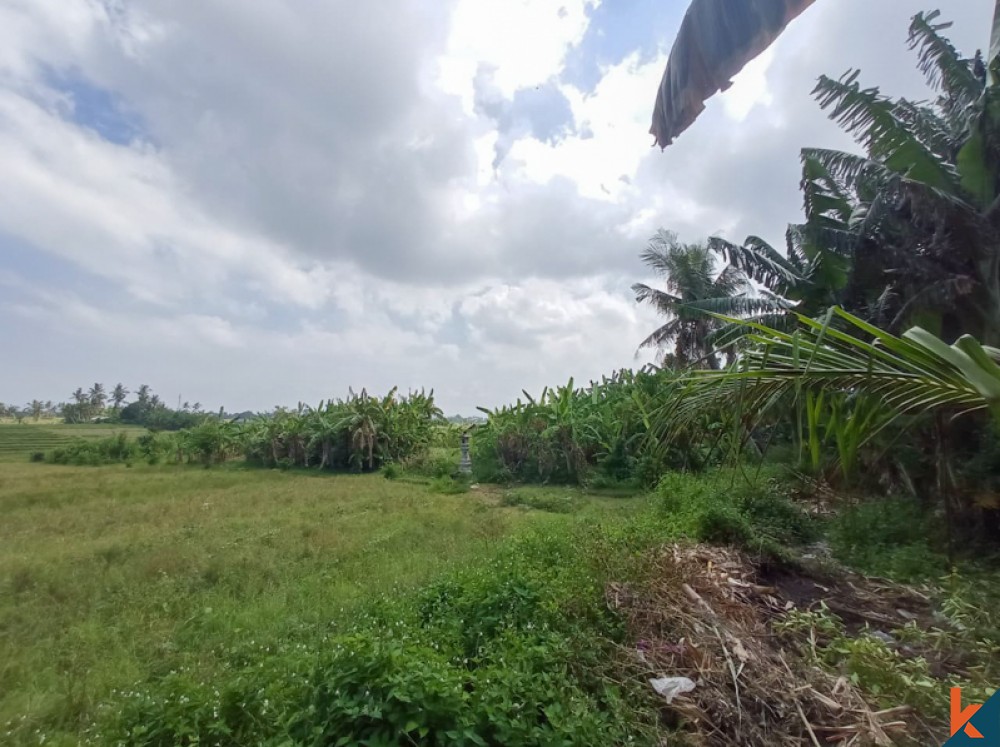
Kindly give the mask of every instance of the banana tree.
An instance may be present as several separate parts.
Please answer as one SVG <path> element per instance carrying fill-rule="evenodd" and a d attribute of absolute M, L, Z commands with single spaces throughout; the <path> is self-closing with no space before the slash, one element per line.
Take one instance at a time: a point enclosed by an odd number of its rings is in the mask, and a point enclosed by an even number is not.
<path fill-rule="evenodd" d="M 658 89 L 650 132 L 660 147 L 665 148 L 695 121 L 705 107 L 704 102 L 716 93 L 729 87 L 732 79 L 744 66 L 770 46 L 794 19 L 813 4 L 814 0 L 693 0 L 686 13 L 668 59 L 668 63 Z M 1000 54 L 1000 0 L 997 0 L 989 51 L 990 67 Z"/>

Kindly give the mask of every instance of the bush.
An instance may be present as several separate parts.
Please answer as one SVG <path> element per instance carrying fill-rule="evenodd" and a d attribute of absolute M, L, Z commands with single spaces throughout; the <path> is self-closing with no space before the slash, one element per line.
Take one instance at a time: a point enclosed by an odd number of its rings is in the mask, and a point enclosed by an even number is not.
<path fill-rule="evenodd" d="M 402 471 L 398 464 L 394 463 L 388 463 L 382 467 L 382 473 L 385 478 L 389 480 L 393 480 L 397 479 L 402 475 Z"/>
<path fill-rule="evenodd" d="M 586 482 L 586 487 L 593 490 L 604 491 L 626 494 L 634 494 L 642 489 L 642 485 L 639 479 L 635 478 L 620 478 L 609 476 L 605 474 L 597 473 L 588 478 Z"/>
<path fill-rule="evenodd" d="M 830 522 L 829 535 L 832 550 L 838 559 L 866 573 L 910 581 L 940 576 L 948 567 L 947 559 L 940 549 L 946 541 L 943 536 L 942 523 L 926 513 L 916 499 L 882 499 L 863 502 L 842 511 Z"/>
<path fill-rule="evenodd" d="M 792 503 L 782 482 L 766 476 L 751 484 L 740 474 L 728 471 L 719 471 L 707 475 L 673 472 L 664 475 L 657 487 L 660 511 L 670 520 L 679 533 L 700 541 L 735 545 L 751 551 L 782 556 L 784 547 L 797 546 L 813 541 L 820 536 L 820 524 Z"/>
<path fill-rule="evenodd" d="M 485 744 L 477 735 L 468 710 L 469 694 L 465 691 L 466 678 L 462 669 L 451 665 L 446 657 L 430 646 L 419 641 L 369 634 L 349 635 L 337 641 L 330 656 L 317 667 L 310 683 L 310 697 L 290 726 L 290 734 L 298 745 L 396 744 L 409 743 L 440 744 Z"/>
<path fill-rule="evenodd" d="M 97 439 L 76 438 L 65 446 L 57 448 L 45 454 L 44 460 L 56 464 L 84 466 L 95 466 L 109 464 L 130 462 L 135 456 L 138 450 L 136 442 L 130 440 L 126 433 L 117 433 L 105 438 Z"/>

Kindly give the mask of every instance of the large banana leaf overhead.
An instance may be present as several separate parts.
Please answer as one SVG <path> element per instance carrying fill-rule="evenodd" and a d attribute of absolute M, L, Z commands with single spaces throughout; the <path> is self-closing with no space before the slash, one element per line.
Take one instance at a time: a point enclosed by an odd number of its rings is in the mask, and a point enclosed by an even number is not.
<path fill-rule="evenodd" d="M 773 42 L 791 21 L 812 4 L 815 0 L 693 0 L 683 20 L 658 91 L 651 129 L 658 145 L 663 149 L 693 123 L 705 107 L 704 102 L 718 91 L 728 89 L 732 77 Z"/>

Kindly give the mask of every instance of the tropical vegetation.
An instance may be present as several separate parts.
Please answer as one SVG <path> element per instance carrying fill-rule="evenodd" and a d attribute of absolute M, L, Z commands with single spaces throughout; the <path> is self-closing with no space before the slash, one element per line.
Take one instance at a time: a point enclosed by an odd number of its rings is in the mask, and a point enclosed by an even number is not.
<path fill-rule="evenodd" d="M 445 421 L 432 392 L 360 394 L 250 416 L 167 408 L 147 387 L 79 388 L 59 411 L 70 429 L 107 419 L 86 433 L 27 423 L 0 425 L 0 447 L 19 442 L 34 464 L 11 465 L 0 481 L 0 630 L 13 642 L 11 660 L 0 669 L 0 710 L 4 738 L 13 744 L 242 745 L 820 744 L 820 735 L 858 743 L 940 743 L 949 736 L 947 692 L 958 687 L 975 704 L 996 692 L 1000 644 L 995 555 L 1000 524 L 1000 103 L 1000 58 L 962 57 L 943 36 L 938 13 L 914 17 L 909 39 L 936 98 L 914 103 L 861 87 L 858 71 L 818 81 L 816 99 L 861 145 L 862 153 L 802 150 L 804 220 L 789 227 L 783 251 L 754 236 L 737 245 L 718 237 L 691 244 L 661 230 L 641 256 L 661 287 L 637 282 L 633 292 L 664 319 L 640 345 L 659 350 L 658 365 L 550 388 L 456 424 Z M 693 37 L 711 38 L 722 0 L 695 0 L 661 89 L 662 145 L 692 122 L 703 99 L 685 96 L 724 84 L 711 67 L 691 68 Z M 809 0 L 731 28 L 752 31 L 717 68 L 725 74 L 772 40 Z M 473 477 L 458 474 L 459 443 L 471 432 Z M 21 420 L 42 420 L 57 407 L 37 401 L 17 410 Z M 665 679 L 685 690 L 657 695 Z"/>

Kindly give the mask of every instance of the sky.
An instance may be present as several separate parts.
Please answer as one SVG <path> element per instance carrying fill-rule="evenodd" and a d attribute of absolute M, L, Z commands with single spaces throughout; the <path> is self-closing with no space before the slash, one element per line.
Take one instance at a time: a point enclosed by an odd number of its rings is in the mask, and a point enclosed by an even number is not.
<path fill-rule="evenodd" d="M 578 384 L 652 359 L 636 346 L 658 323 L 652 311 L 636 305 L 630 285 L 651 280 L 637 256 L 661 226 L 692 242 L 716 234 L 737 242 L 752 233 L 780 245 L 786 224 L 801 219 L 798 152 L 803 146 L 853 148 L 809 96 L 817 76 L 861 68 L 863 83 L 919 100 L 929 95 L 905 41 L 910 16 L 937 7 L 955 24 L 947 33 L 966 55 L 988 45 L 992 0 L 817 0 L 668 150 L 653 149 L 648 131 L 655 93 L 687 0 L 202 0 L 3 0 L 0 14 L 0 401 L 67 400 L 76 386 L 147 383 L 169 403 L 178 398 L 233 412 L 346 396 L 348 390 L 431 389 L 447 414 L 470 414 L 574 377 Z"/>

